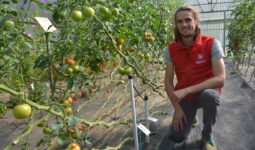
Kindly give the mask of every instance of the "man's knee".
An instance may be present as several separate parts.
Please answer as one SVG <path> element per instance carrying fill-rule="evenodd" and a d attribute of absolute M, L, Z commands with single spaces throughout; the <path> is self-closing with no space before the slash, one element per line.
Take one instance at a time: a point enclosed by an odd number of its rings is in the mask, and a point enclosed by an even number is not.
<path fill-rule="evenodd" d="M 185 140 L 186 136 L 181 132 L 173 132 L 170 134 L 170 138 L 175 142 L 179 143 Z"/>
<path fill-rule="evenodd" d="M 201 97 L 199 98 L 203 99 L 204 103 L 204 106 L 210 106 L 210 107 L 214 106 L 218 106 L 220 104 L 219 101 L 220 94 L 215 90 L 213 89 L 206 89 L 208 90 L 204 90 L 201 94 Z"/>

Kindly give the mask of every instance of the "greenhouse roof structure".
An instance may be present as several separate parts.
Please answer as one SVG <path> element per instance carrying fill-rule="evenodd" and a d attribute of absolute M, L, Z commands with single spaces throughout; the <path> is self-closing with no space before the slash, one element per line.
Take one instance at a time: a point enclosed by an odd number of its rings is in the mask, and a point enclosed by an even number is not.
<path fill-rule="evenodd" d="M 227 39 L 226 39 L 228 31 L 227 30 L 227 25 L 230 18 L 230 14 L 233 9 L 234 4 L 232 0 L 187 0 L 184 5 L 190 5 L 194 7 L 195 9 L 199 11 L 201 24 L 200 26 L 203 34 L 215 37 L 219 40 L 220 40 L 226 54 L 227 46 Z"/>
<path fill-rule="evenodd" d="M 189 5 L 196 7 L 197 10 L 201 13 L 210 13 L 219 12 L 232 11 L 231 5 L 233 4 L 232 0 L 187 0 L 186 4 Z"/>

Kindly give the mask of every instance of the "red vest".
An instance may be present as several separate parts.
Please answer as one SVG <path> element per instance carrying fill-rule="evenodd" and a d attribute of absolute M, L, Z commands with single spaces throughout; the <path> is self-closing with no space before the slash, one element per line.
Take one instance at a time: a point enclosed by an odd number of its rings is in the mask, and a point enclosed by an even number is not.
<path fill-rule="evenodd" d="M 173 63 L 175 67 L 175 71 L 177 79 L 177 83 L 175 87 L 175 90 L 182 89 L 193 85 L 198 84 L 212 77 L 213 77 L 212 67 L 211 56 L 211 50 L 214 39 L 213 37 L 210 37 L 202 35 L 201 34 L 200 38 L 196 38 L 192 45 L 189 48 L 183 45 L 181 41 L 173 42 L 169 43 L 168 47 Z M 193 98 L 199 95 L 199 93 L 193 93 L 187 96 L 183 99 L 185 100 Z"/>

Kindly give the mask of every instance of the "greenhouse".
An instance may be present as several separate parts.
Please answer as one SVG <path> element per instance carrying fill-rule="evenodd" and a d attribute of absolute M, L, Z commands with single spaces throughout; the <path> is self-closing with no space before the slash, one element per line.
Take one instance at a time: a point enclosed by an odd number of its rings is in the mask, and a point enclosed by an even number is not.
<path fill-rule="evenodd" d="M 0 0 L 0 150 L 251 150 L 255 149 L 255 130 L 254 126 L 255 114 L 255 0 L 249 0 L 110 0 Z"/>

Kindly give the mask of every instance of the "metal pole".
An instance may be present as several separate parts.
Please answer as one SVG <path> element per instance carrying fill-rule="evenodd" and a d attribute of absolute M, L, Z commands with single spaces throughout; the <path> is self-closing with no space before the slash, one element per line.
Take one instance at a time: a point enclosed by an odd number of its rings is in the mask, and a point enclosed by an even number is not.
<path fill-rule="evenodd" d="M 148 96 L 145 96 L 144 99 L 144 103 L 145 117 L 145 125 L 149 130 L 149 120 L 147 119 L 149 116 L 148 101 Z M 146 142 L 147 144 L 150 143 L 150 136 L 148 135 L 146 135 Z"/>
<path fill-rule="evenodd" d="M 225 42 L 226 38 L 226 11 L 224 11 L 224 27 L 223 31 L 224 29 L 223 33 L 223 37 L 224 35 L 223 40 L 223 45 L 224 49 L 222 50 L 224 50 L 224 54 L 226 54 L 226 40 Z"/>
<path fill-rule="evenodd" d="M 135 142 L 134 140 L 135 144 L 135 150 L 139 150 L 138 140 L 137 125 L 136 117 L 135 102 L 134 94 L 133 83 L 133 77 L 130 75 L 128 75 L 128 78 L 130 82 L 130 92 L 132 109 L 133 125 L 134 138 Z"/>
<path fill-rule="evenodd" d="M 51 91 L 53 97 L 53 94 L 55 90 L 53 85 L 54 81 L 54 79 L 51 65 L 50 50 L 49 37 L 49 33 L 47 32 L 45 33 L 46 37 L 46 44 L 47 54 L 49 59 L 49 63 L 48 67 L 49 69 L 50 83 Z"/>

